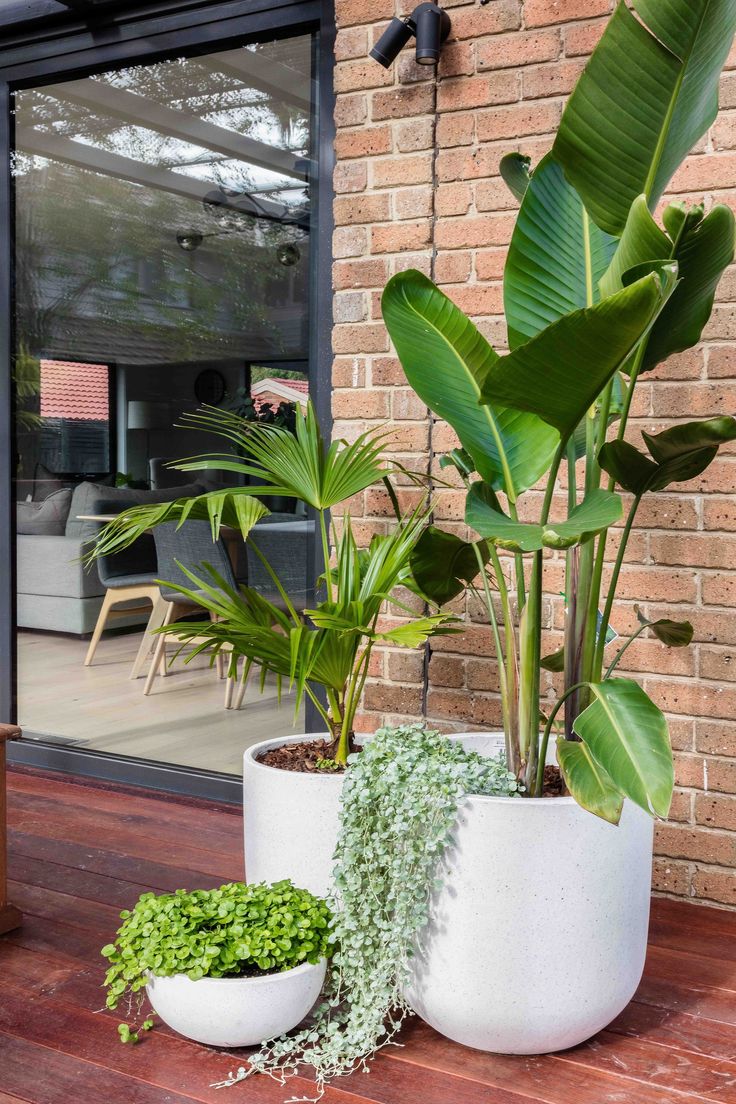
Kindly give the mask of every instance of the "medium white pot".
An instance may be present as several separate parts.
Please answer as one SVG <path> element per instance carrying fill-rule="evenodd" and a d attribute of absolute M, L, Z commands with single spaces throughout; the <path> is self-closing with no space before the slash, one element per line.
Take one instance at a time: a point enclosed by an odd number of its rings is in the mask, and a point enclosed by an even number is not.
<path fill-rule="evenodd" d="M 326 733 L 310 733 L 261 742 L 246 750 L 244 757 L 243 781 L 245 858 L 246 876 L 249 883 L 265 882 L 272 883 L 289 877 L 297 886 L 320 896 L 328 895 L 332 886 L 333 856 L 338 835 L 342 773 L 306 773 L 286 771 L 259 763 L 257 758 L 268 750 L 290 743 L 324 739 Z"/>
<path fill-rule="evenodd" d="M 169 977 L 152 976 L 146 987 L 146 992 L 155 1011 L 166 1024 L 186 1037 L 211 1046 L 226 1047 L 254 1046 L 292 1029 L 304 1019 L 318 999 L 325 977 L 326 963 L 324 959 L 316 964 L 306 963 L 284 972 L 248 978 L 204 978 L 195 981 L 182 974 Z"/>
<path fill-rule="evenodd" d="M 439 871 L 442 887 L 431 895 L 430 922 L 420 938 L 406 997 L 414 1009 L 438 1032 L 470 1047 L 499 1053 L 532 1054 L 563 1050 L 590 1038 L 619 1014 L 633 996 L 641 977 L 646 951 L 652 864 L 653 821 L 627 800 L 619 826 L 613 826 L 581 809 L 571 797 L 534 799 L 470 796 L 462 799 L 452 842 L 446 851 Z M 495 737 L 463 735 L 464 746 L 484 752 L 499 744 Z"/>

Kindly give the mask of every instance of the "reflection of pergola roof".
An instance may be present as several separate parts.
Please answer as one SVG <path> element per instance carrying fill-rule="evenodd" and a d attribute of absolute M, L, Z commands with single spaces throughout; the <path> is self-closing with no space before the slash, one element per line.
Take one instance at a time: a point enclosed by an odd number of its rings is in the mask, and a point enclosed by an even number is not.
<path fill-rule="evenodd" d="M 47 419 L 72 419 L 80 421 L 107 421 L 109 416 L 108 370 L 107 365 L 40 359 L 40 417 Z"/>
<path fill-rule="evenodd" d="M 79 316 L 61 321 L 51 334 L 47 343 L 49 353 L 77 361 L 134 365 L 155 365 L 210 361 L 214 363 L 229 360 L 252 361 L 286 355 L 302 356 L 302 319 L 300 313 L 297 317 L 280 320 L 278 324 L 278 340 L 269 340 L 265 334 L 209 332 L 201 334 L 184 346 L 181 331 L 174 327 L 140 325 L 131 321 L 120 323 L 104 319 L 93 319 Z"/>

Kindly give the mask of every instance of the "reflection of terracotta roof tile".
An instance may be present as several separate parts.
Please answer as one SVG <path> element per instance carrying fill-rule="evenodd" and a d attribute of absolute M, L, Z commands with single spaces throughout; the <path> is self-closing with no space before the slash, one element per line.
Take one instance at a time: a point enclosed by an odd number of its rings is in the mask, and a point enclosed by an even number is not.
<path fill-rule="evenodd" d="M 309 384 L 308 380 L 299 380 L 287 378 L 272 377 L 267 380 L 263 380 L 262 383 L 273 382 L 285 386 L 292 390 L 298 391 L 305 395 L 309 395 Z"/>
<path fill-rule="evenodd" d="M 108 365 L 40 359 L 40 416 L 46 418 L 61 418 L 90 421 L 107 421 L 109 417 Z"/>

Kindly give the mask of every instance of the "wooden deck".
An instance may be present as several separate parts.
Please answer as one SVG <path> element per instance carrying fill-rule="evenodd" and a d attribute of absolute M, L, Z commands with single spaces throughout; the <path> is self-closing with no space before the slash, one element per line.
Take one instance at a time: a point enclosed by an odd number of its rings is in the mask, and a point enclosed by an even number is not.
<path fill-rule="evenodd" d="M 291 1082 L 287 1090 L 263 1078 L 225 1091 L 209 1087 L 240 1062 L 241 1055 L 199 1047 L 160 1026 L 137 1047 L 122 1046 L 117 1039 L 118 1016 L 102 1010 L 100 949 L 117 926 L 117 913 L 144 891 L 211 885 L 242 876 L 241 821 L 238 810 L 210 803 L 169 799 L 139 790 L 83 785 L 33 771 L 10 774 L 11 894 L 26 916 L 23 929 L 0 938 L 0 1104 L 22 1101 L 44 1104 L 179 1104 L 191 1101 L 272 1104 L 312 1091 L 307 1079 Z M 404 1033 L 405 1048 L 385 1050 L 373 1063 L 370 1075 L 357 1074 L 327 1091 L 323 1104 L 522 1104 L 534 1100 L 550 1104 L 736 1104 L 736 914 L 670 901 L 655 900 L 646 975 L 634 1001 L 610 1028 L 585 1045 L 552 1057 L 516 1058 L 492 1056 L 449 1043 L 417 1020 Z"/>

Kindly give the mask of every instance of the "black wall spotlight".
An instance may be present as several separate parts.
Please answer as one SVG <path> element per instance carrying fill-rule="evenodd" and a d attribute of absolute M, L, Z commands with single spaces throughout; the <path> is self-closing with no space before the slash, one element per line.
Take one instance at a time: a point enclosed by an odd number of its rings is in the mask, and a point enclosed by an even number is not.
<path fill-rule="evenodd" d="M 393 18 L 386 30 L 370 52 L 370 56 L 387 68 L 393 63 L 401 50 L 412 36 L 416 37 L 416 62 L 425 65 L 436 65 L 439 60 L 442 45 L 448 36 L 451 28 L 450 17 L 435 3 L 421 3 L 414 10 L 407 19 Z"/>

